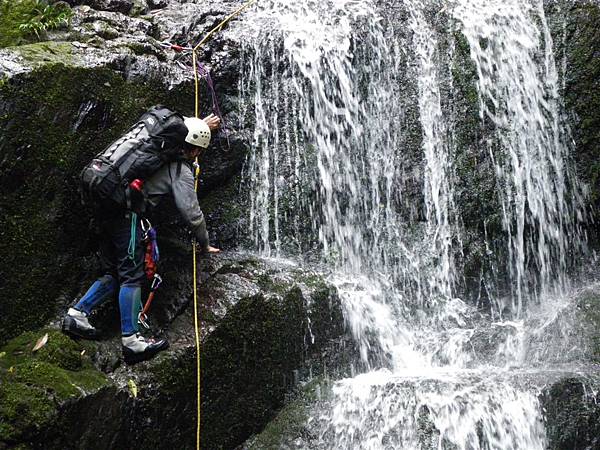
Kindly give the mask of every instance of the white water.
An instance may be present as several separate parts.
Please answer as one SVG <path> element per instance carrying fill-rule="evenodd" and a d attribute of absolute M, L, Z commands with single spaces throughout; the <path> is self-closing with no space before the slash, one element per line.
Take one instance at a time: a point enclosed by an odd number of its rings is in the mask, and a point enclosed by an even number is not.
<path fill-rule="evenodd" d="M 568 309 L 567 248 L 578 242 L 575 224 L 577 204 L 567 186 L 576 185 L 566 166 L 568 147 L 559 113 L 558 81 L 550 38 L 540 1 L 458 0 L 446 3 L 405 0 L 394 5 L 408 14 L 396 28 L 394 7 L 386 18 L 371 0 L 274 0 L 261 3 L 251 14 L 240 87 L 243 115 L 255 122 L 253 151 L 246 170 L 251 203 L 250 232 L 257 248 L 265 257 L 306 253 L 333 268 L 332 281 L 339 289 L 349 330 L 355 338 L 365 373 L 336 383 L 327 406 L 315 412 L 308 425 L 318 437 L 314 448 L 385 449 L 389 448 L 544 449 L 546 441 L 537 394 L 538 381 L 523 382 L 516 374 L 525 369 L 534 373 L 577 359 L 579 350 L 561 333 L 552 342 L 552 349 L 544 348 L 550 331 L 562 330 L 563 312 Z M 506 269 L 510 294 L 491 298 L 493 314 L 482 314 L 454 295 L 462 275 L 455 259 L 462 251 L 463 230 L 455 198 L 454 124 L 444 107 L 448 88 L 446 65 L 453 63 L 452 46 L 442 51 L 436 21 L 449 18 L 467 39 L 478 77 L 481 119 L 491 121 L 496 129 L 479 157 L 491 159 L 495 172 L 507 259 L 491 261 Z M 420 140 L 415 141 L 413 130 L 415 109 L 419 114 Z M 484 242 L 490 255 L 495 244 Z"/>

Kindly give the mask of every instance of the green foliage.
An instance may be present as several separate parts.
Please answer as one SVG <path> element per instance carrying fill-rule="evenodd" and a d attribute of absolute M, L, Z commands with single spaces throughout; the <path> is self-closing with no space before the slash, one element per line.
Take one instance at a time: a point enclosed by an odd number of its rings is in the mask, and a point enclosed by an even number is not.
<path fill-rule="evenodd" d="M 31 38 L 41 39 L 47 30 L 56 29 L 68 26 L 70 22 L 73 12 L 66 2 L 57 2 L 52 4 L 45 0 L 0 0 L 0 47 L 4 47 L 21 44 Z"/>

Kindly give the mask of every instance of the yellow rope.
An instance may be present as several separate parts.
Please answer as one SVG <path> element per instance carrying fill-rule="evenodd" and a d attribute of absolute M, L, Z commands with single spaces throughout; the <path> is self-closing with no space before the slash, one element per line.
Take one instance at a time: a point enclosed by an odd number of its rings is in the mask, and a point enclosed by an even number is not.
<path fill-rule="evenodd" d="M 194 311 L 195 342 L 196 346 L 197 372 L 197 420 L 196 449 L 200 450 L 201 391 L 200 368 L 200 342 L 198 312 L 197 259 L 196 253 L 197 249 L 197 244 L 195 240 L 193 242 L 193 289 Z M 195 91 L 195 117 L 199 118 L 199 83 L 197 65 L 197 58 L 196 51 L 211 38 L 213 34 L 219 31 L 232 19 L 257 1 L 258 0 L 250 0 L 227 17 L 219 24 L 210 31 L 193 49 L 192 54 L 194 75 Z M 198 189 L 199 169 L 198 159 L 196 156 L 195 165 L 195 181 L 194 185 L 196 193 Z"/>
<path fill-rule="evenodd" d="M 197 271 L 197 244 L 195 238 L 193 241 L 193 289 L 194 311 L 195 338 L 197 367 L 197 421 L 196 444 L 196 449 L 200 450 L 200 430 L 201 408 L 200 366 L 200 345 L 198 319 Z M 199 94 L 198 77 L 195 50 L 192 53 L 195 82 L 195 117 L 198 117 L 199 113 Z M 194 186 L 196 193 L 198 188 L 199 168 L 198 158 L 196 156 L 195 163 Z"/>
<path fill-rule="evenodd" d="M 193 275 L 194 291 L 194 316 L 195 334 L 197 369 L 197 423 L 196 444 L 196 448 L 200 450 L 200 414 L 201 408 L 200 385 L 200 341 L 199 337 L 198 314 L 197 287 L 197 274 L 196 276 L 197 259 L 196 255 L 197 245 L 195 241 L 193 243 L 193 261 L 194 271 Z"/>

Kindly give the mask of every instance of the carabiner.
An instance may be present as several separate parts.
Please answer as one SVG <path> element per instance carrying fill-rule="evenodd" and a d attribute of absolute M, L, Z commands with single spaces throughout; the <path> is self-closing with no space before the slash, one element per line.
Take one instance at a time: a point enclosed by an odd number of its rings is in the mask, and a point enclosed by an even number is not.
<path fill-rule="evenodd" d="M 147 322 L 147 318 L 146 314 L 143 313 L 139 313 L 138 318 L 138 322 L 144 327 L 149 330 L 150 328 L 149 324 Z"/>
<path fill-rule="evenodd" d="M 142 229 L 143 232 L 146 233 L 152 228 L 152 226 L 149 220 L 145 218 L 142 218 L 140 221 Z"/>
<path fill-rule="evenodd" d="M 159 287 L 162 282 L 162 279 L 159 274 L 155 273 L 152 282 L 151 287 L 151 291 L 155 291 Z"/>

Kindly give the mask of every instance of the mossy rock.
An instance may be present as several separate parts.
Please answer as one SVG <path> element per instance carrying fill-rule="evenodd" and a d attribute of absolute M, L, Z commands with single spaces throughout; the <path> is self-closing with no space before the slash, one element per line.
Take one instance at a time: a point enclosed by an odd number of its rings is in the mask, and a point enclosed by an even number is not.
<path fill-rule="evenodd" d="M 46 64 L 58 64 L 70 65 L 74 62 L 73 49 L 72 43 L 47 41 L 49 42 L 31 43 L 33 44 L 22 45 L 15 48 L 16 53 L 24 59 L 32 67 L 39 67 Z"/>
<path fill-rule="evenodd" d="M 206 410 L 213 413 L 204 416 L 205 430 L 204 439 L 209 443 L 220 443 L 225 448 L 230 448 L 261 428 L 283 404 L 284 396 L 293 384 L 293 371 L 301 365 L 303 356 L 302 343 L 306 324 L 303 312 L 302 293 L 297 288 L 291 290 L 283 297 L 276 296 L 266 297 L 260 295 L 240 301 L 228 316 L 228 320 L 216 329 L 204 345 L 202 383 L 207 394 L 203 400 Z"/>
<path fill-rule="evenodd" d="M 258 295 L 241 299 L 228 313 L 221 323 L 201 344 L 201 390 L 202 394 L 201 441 L 203 449 L 233 448 L 258 431 L 271 419 L 283 404 L 285 394 L 293 383 L 293 370 L 300 366 L 303 358 L 303 304 L 300 291 L 292 289 L 285 297 Z M 195 407 L 196 356 L 194 349 L 190 347 L 174 357 L 158 361 L 153 368 L 150 384 L 157 386 L 157 395 L 163 398 L 156 405 L 166 405 L 176 416 Z M 182 448 L 192 447 L 195 434 L 195 424 L 190 420 L 178 424 L 177 435 L 178 443 Z"/>
<path fill-rule="evenodd" d="M 265 428 L 262 432 L 248 441 L 243 447 L 246 450 L 277 450 L 283 448 L 287 448 L 289 442 L 299 441 L 304 442 L 310 441 L 313 437 L 308 430 L 306 426 L 312 409 L 316 403 L 329 395 L 331 387 L 325 380 L 319 378 L 311 381 L 301 388 L 292 400 L 287 403 L 277 415 Z"/>
<path fill-rule="evenodd" d="M 200 206 L 205 215 L 211 234 L 211 241 L 218 247 L 222 249 L 229 249 L 240 247 L 240 238 L 245 238 L 248 231 L 244 229 L 244 218 L 246 209 L 242 203 L 243 196 L 240 195 L 240 177 L 236 176 L 231 179 L 220 190 L 210 192 L 206 195 L 200 190 Z"/>
<path fill-rule="evenodd" d="M 93 344 L 82 345 L 54 330 L 41 330 L 39 331 L 26 333 L 12 340 L 0 349 L 0 443 L 13 444 L 33 439 L 39 434 L 50 428 L 59 415 L 58 409 L 64 402 L 96 392 L 110 383 L 104 375 L 95 369 L 89 359 L 94 352 Z M 37 351 L 33 351 L 35 344 L 46 335 L 48 336 L 46 344 Z"/>
<path fill-rule="evenodd" d="M 49 423 L 52 419 L 56 410 L 55 406 L 44 391 L 21 383 L 11 383 L 4 377 L 0 376 L 2 383 L 0 387 L 0 419 L 0 444 L 8 445 L 16 442 L 34 433 Z"/>
<path fill-rule="evenodd" d="M 33 332 L 27 332 L 12 340 L 3 347 L 2 351 L 4 355 L 0 360 L 0 367 L 17 364 L 24 355 L 35 356 L 35 360 L 55 365 L 66 370 L 78 370 L 82 368 L 83 361 L 81 352 L 88 353 L 93 352 L 94 345 L 90 343 L 79 343 L 61 333 L 51 330 L 41 330 Z M 38 339 L 43 338 L 44 334 L 48 334 L 48 340 L 46 344 L 34 353 L 31 351 Z"/>
<path fill-rule="evenodd" d="M 566 64 L 564 73 L 559 73 L 564 79 L 562 95 L 575 144 L 574 155 L 578 176 L 589 188 L 589 200 L 597 214 L 600 204 L 600 62 L 598 55 L 600 51 L 600 5 L 596 2 L 575 2 L 564 0 L 559 0 L 545 3 L 545 8 L 553 38 L 554 49 L 557 61 L 563 60 Z M 588 230 L 593 248 L 598 248 L 600 241 L 599 227 L 591 221 Z"/>

